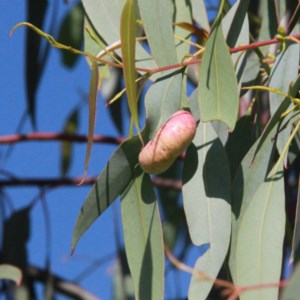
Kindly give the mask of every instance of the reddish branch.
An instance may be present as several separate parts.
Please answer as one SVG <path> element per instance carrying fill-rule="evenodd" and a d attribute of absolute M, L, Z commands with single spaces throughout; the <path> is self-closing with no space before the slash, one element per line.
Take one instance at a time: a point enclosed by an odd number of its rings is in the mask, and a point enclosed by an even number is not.
<path fill-rule="evenodd" d="M 72 134 L 50 133 L 30 133 L 28 134 L 19 134 L 3 136 L 0 136 L 0 144 L 10 144 L 19 142 L 30 141 L 60 141 L 83 142 L 87 142 L 87 135 Z M 106 136 L 95 135 L 92 142 L 99 143 L 104 143 L 113 144 L 117 145 L 123 142 L 125 138 Z"/>
<path fill-rule="evenodd" d="M 95 176 L 87 177 L 83 180 L 83 177 L 73 178 L 17 178 L 17 177 L 6 179 L 0 179 L 0 187 L 7 187 L 28 186 L 37 186 L 41 187 L 45 186 L 49 187 L 68 186 L 75 186 L 77 185 L 82 186 L 94 184 L 98 178 Z M 182 185 L 180 180 L 165 179 L 159 177 L 155 177 L 151 180 L 155 186 L 168 189 L 172 188 L 173 189 L 180 190 Z"/>

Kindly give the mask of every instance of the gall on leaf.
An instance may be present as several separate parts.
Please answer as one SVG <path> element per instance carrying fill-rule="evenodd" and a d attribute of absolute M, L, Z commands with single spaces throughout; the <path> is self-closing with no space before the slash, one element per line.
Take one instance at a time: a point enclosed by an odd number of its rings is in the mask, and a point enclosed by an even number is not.
<path fill-rule="evenodd" d="M 176 159 L 182 152 L 192 141 L 195 135 L 197 126 L 194 117 L 188 111 L 180 110 L 173 114 L 161 128 L 157 131 L 152 140 L 149 141 L 141 151 L 139 155 L 139 162 L 142 169 L 145 173 L 151 173 L 158 174 L 165 171 L 173 164 Z"/>

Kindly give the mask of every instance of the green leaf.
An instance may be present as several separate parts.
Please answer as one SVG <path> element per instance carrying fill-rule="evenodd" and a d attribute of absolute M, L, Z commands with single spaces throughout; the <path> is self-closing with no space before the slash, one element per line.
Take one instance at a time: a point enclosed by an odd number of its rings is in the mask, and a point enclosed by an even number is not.
<path fill-rule="evenodd" d="M 174 22 L 175 24 L 183 22 L 190 24 L 193 22 L 191 13 L 190 4 L 190 3 L 185 1 L 179 0 L 175 0 L 173 4 L 173 16 Z M 184 59 L 185 55 L 189 53 L 190 49 L 190 44 L 186 42 L 184 42 L 175 38 L 175 44 L 177 53 L 178 61 L 182 61 Z M 174 33 L 177 36 L 179 36 L 189 41 L 191 40 L 191 32 L 188 31 L 184 29 L 179 26 L 175 26 Z"/>
<path fill-rule="evenodd" d="M 238 231 L 236 257 L 236 280 L 235 284 L 242 286 L 262 284 L 278 282 L 280 278 L 282 262 L 283 243 L 285 230 L 285 204 L 284 181 L 282 164 L 276 164 L 270 174 L 263 183 L 258 187 L 256 192 L 241 220 Z M 272 299 L 278 299 L 278 287 L 252 290 L 241 295 L 240 300 L 251 299 L 261 299 L 265 300 Z"/>
<path fill-rule="evenodd" d="M 59 34 L 58 41 L 63 44 L 72 46 L 73 48 L 80 49 L 82 45 L 83 39 L 83 30 L 84 14 L 82 4 L 78 3 L 72 7 L 67 13 L 64 18 L 61 25 Z M 63 62 L 66 66 L 70 68 L 74 66 L 79 57 L 79 56 L 68 51 L 61 50 L 61 53 Z"/>
<path fill-rule="evenodd" d="M 270 131 L 272 131 L 277 125 L 278 127 L 281 125 L 282 119 L 281 115 L 289 108 L 290 104 L 291 101 L 289 97 L 285 97 L 282 101 L 278 107 L 277 110 L 269 121 L 263 132 L 261 136 L 256 150 L 254 154 L 254 159 L 260 148 L 265 140 L 269 135 Z M 300 87 L 300 77 L 299 75 L 297 79 L 295 82 L 289 89 L 289 95 L 293 97 L 297 97 L 296 96 Z M 281 128 L 278 128 L 278 132 L 279 130 Z"/>
<path fill-rule="evenodd" d="M 93 142 L 93 138 L 95 125 L 96 115 L 96 111 L 97 101 L 98 91 L 99 75 L 97 63 L 96 61 L 92 61 L 92 67 L 90 83 L 89 98 L 89 117 L 88 136 L 87 147 L 85 160 L 84 169 L 84 175 L 85 177 L 88 168 L 91 151 Z"/>
<path fill-rule="evenodd" d="M 299 265 L 300 264 L 296 265 L 292 275 L 290 279 L 289 280 L 288 285 L 283 289 L 282 298 L 280 299 L 285 300 L 297 300 L 299 297 L 299 293 L 300 275 L 300 269 Z"/>
<path fill-rule="evenodd" d="M 278 25 L 277 21 L 276 10 L 276 5 L 274 1 L 262 1 L 260 6 L 259 7 L 259 15 L 261 19 L 261 26 L 260 28 L 258 40 L 261 41 L 271 39 L 274 37 L 277 32 Z M 269 46 L 263 46 L 265 47 L 260 47 L 260 50 L 264 53 L 268 52 Z"/>
<path fill-rule="evenodd" d="M 219 25 L 212 33 L 207 43 L 206 48 L 200 68 L 200 78 L 198 92 L 198 99 L 201 117 L 201 120 L 205 122 L 214 120 L 218 120 L 224 122 L 228 126 L 230 130 L 234 129 L 238 114 L 239 100 L 237 80 L 231 58 L 223 34 L 222 29 Z"/>
<path fill-rule="evenodd" d="M 244 43 L 247 44 L 249 43 L 249 33 L 247 13 L 248 6 L 250 1 L 248 0 L 237 0 L 231 8 L 222 21 L 222 26 L 223 30 L 228 46 L 232 48 Z"/>
<path fill-rule="evenodd" d="M 76 245 L 81 237 L 91 225 L 109 206 L 125 189 L 132 179 L 133 174 L 132 171 L 138 161 L 137 157 L 142 145 L 140 139 L 137 137 L 133 137 L 120 145 L 109 160 L 107 164 L 89 193 L 83 205 L 77 218 L 72 240 L 72 251 L 74 251 Z"/>
<path fill-rule="evenodd" d="M 159 127 L 167 121 L 172 114 L 180 109 L 181 98 L 182 92 L 182 73 L 178 73 L 173 76 L 167 76 L 157 79 L 149 89 L 145 97 L 147 127 L 149 131 L 148 133 L 148 137 L 151 138 Z"/>
<path fill-rule="evenodd" d="M 229 244 L 231 227 L 230 184 L 230 174 L 229 165 L 224 147 L 214 131 L 210 123 L 205 124 L 200 123 L 192 145 L 188 149 L 184 162 L 183 177 L 183 202 L 190 235 L 193 244 L 198 246 L 206 244 L 210 244 L 210 248 L 203 255 L 199 257 L 195 265 L 195 269 L 204 273 L 213 279 L 217 277 L 226 256 Z M 205 281 L 199 280 L 196 276 L 192 276 L 191 284 L 189 290 L 189 299 L 206 299 L 207 296 L 213 284 L 213 281 Z"/>
<path fill-rule="evenodd" d="M 239 226 L 244 214 L 248 207 L 255 193 L 264 180 L 269 169 L 269 164 L 271 160 L 274 147 L 272 140 L 275 130 L 270 132 L 257 155 L 257 156 L 253 162 L 254 154 L 257 148 L 258 141 L 253 145 L 244 158 L 235 175 L 232 187 L 232 231 L 230 251 L 229 264 L 231 275 L 235 283 L 237 279 L 236 262 L 237 241 L 237 237 L 239 233 Z"/>
<path fill-rule="evenodd" d="M 143 25 L 149 45 L 152 54 L 159 67 L 177 63 L 177 58 L 174 38 L 173 35 L 173 29 L 172 8 L 171 1 L 151 0 L 138 0 L 139 8 L 142 20 Z"/>
<path fill-rule="evenodd" d="M 136 90 L 136 86 L 135 79 L 136 81 L 135 60 L 135 50 L 136 28 L 136 22 L 135 7 L 134 0 L 126 0 L 125 4 L 122 11 L 120 28 L 121 34 L 121 47 L 123 63 L 123 71 L 126 90 L 127 95 L 127 99 L 132 121 L 138 132 L 140 132 L 138 116 L 137 97 Z M 131 131 L 130 135 L 134 134 Z"/>
<path fill-rule="evenodd" d="M 210 27 L 207 13 L 204 0 L 191 0 L 193 17 L 198 24 L 208 32 L 210 31 Z"/>
<path fill-rule="evenodd" d="M 134 283 L 136 299 L 147 300 L 158 299 L 164 299 L 164 249 L 161 224 L 155 193 L 149 175 L 142 173 L 139 168 L 135 174 L 133 181 L 122 195 L 121 207 L 125 246 L 129 266 Z"/>
<path fill-rule="evenodd" d="M 250 115 L 245 115 L 239 119 L 236 125 L 235 129 L 229 136 L 226 146 L 226 150 L 228 155 L 230 167 L 232 178 L 234 178 L 236 172 L 244 157 L 247 153 L 255 141 L 254 131 L 253 127 L 253 123 Z"/>
<path fill-rule="evenodd" d="M 298 184 L 297 204 L 296 208 L 295 221 L 293 236 L 292 247 L 291 256 L 290 260 L 295 264 L 299 262 L 300 258 L 300 179 L 299 177 Z"/>
<path fill-rule="evenodd" d="M 90 21 L 94 27 L 98 35 L 109 45 L 120 41 L 120 19 L 122 8 L 124 4 L 124 0 L 82 0 L 83 5 L 86 13 Z M 153 59 L 142 46 L 138 43 L 136 43 L 136 54 L 137 66 L 152 69 L 157 67 Z M 120 50 L 117 50 L 116 53 L 120 54 Z"/>
<path fill-rule="evenodd" d="M 287 93 L 289 89 L 290 84 L 296 80 L 298 76 L 298 67 L 295 63 L 295 61 L 299 61 L 299 56 L 300 52 L 299 49 L 299 45 L 294 43 L 286 43 L 286 50 L 278 55 L 272 68 L 270 76 L 269 86 L 277 89 L 282 92 Z M 282 129 L 277 139 L 277 148 L 280 154 L 288 139 L 290 134 L 291 126 L 288 126 L 284 129 Z M 275 113 L 278 107 L 283 100 L 282 96 L 275 93 L 270 93 L 270 106 L 271 116 Z"/>
<path fill-rule="evenodd" d="M 247 11 L 249 0 L 244 0 L 240 1 L 237 1 L 231 8 L 222 21 L 222 26 L 223 32 L 227 42 L 228 46 L 232 48 L 241 45 L 245 44 L 249 44 L 249 23 L 248 18 Z M 246 64 L 247 59 L 245 50 L 242 54 L 241 52 L 231 54 L 231 57 L 234 64 L 239 84 L 242 78 Z"/>
<path fill-rule="evenodd" d="M 11 265 L 5 264 L 0 264 L 0 280 L 11 280 L 13 281 L 18 285 L 22 284 L 21 283 L 22 277 L 22 273 L 20 269 L 15 267 Z"/>
<path fill-rule="evenodd" d="M 68 141 L 62 141 L 61 144 L 61 164 L 60 162 L 61 168 L 61 173 L 64 177 L 66 175 L 69 169 L 72 159 L 72 142 Z M 64 126 L 63 133 L 66 134 L 75 134 L 77 130 L 78 126 L 78 110 L 76 107 L 71 113 L 67 119 Z"/>

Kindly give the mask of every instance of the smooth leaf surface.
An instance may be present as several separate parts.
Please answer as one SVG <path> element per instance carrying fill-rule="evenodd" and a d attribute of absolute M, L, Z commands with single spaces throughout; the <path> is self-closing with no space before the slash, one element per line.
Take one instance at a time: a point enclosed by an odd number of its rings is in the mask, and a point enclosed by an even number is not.
<path fill-rule="evenodd" d="M 138 116 L 136 85 L 135 80 L 136 80 L 135 61 L 135 50 L 136 28 L 136 24 L 135 5 L 134 0 L 127 0 L 123 8 L 121 15 L 121 22 L 120 26 L 121 36 L 121 47 L 123 63 L 123 72 L 126 90 L 127 95 L 127 99 L 132 121 L 139 133 L 140 132 Z M 133 132 L 130 133 L 132 136 Z"/>
<path fill-rule="evenodd" d="M 299 176 L 298 183 L 298 187 L 297 202 L 295 216 L 295 220 L 293 236 L 292 247 L 290 261 L 294 263 L 295 264 L 299 262 L 300 258 L 300 178 Z M 299 151 L 298 154 L 299 156 Z"/>
<path fill-rule="evenodd" d="M 230 130 L 234 129 L 238 114 L 239 100 L 237 80 L 231 58 L 223 34 L 222 29 L 219 25 L 212 33 L 207 43 L 200 69 L 200 78 L 198 90 L 198 97 L 201 119 L 204 122 L 215 120 L 223 121 L 228 126 Z"/>
<path fill-rule="evenodd" d="M 198 24 L 208 32 L 210 31 L 210 27 L 207 13 L 204 0 L 191 0 L 193 17 Z"/>
<path fill-rule="evenodd" d="M 157 203 L 153 187 L 149 175 L 143 173 L 138 169 L 131 184 L 122 195 L 121 207 L 125 246 L 129 266 L 134 283 L 136 299 L 147 300 L 158 299 L 164 299 L 164 249 L 160 219 Z"/>
<path fill-rule="evenodd" d="M 83 30 L 84 14 L 82 4 L 78 3 L 71 8 L 65 16 L 62 22 L 59 33 L 58 42 L 68 45 L 76 49 L 80 49 L 82 45 L 83 41 Z M 65 66 L 70 68 L 74 66 L 79 57 L 79 56 L 68 51 L 61 51 L 62 60 Z"/>
<path fill-rule="evenodd" d="M 173 10 L 172 14 L 173 14 L 174 23 L 177 24 L 183 22 L 190 24 L 193 22 L 191 13 L 190 2 L 179 0 L 175 0 L 173 6 Z M 178 61 L 182 61 L 185 57 L 185 55 L 189 53 L 190 48 L 190 44 L 186 42 L 179 40 L 175 37 L 175 44 L 177 53 Z M 183 28 L 179 26 L 175 26 L 174 33 L 174 35 L 185 39 L 188 41 L 192 40 L 191 39 L 191 33 Z"/>
<path fill-rule="evenodd" d="M 244 214 L 248 207 L 255 193 L 264 180 L 267 174 L 272 153 L 274 146 L 272 142 L 272 136 L 273 130 L 263 144 L 253 163 L 252 161 L 258 144 L 258 141 L 253 145 L 244 158 L 235 175 L 232 187 L 232 231 L 229 261 L 229 265 L 232 277 L 235 283 L 237 279 L 236 262 L 237 238 L 239 231 L 239 226 Z"/>
<path fill-rule="evenodd" d="M 281 125 L 282 119 L 282 114 L 287 110 L 290 105 L 290 101 L 291 101 L 289 97 L 287 97 L 282 100 L 276 111 L 269 121 L 263 132 L 261 136 L 256 150 L 254 154 L 254 158 L 260 149 L 265 140 L 269 135 L 272 130 L 277 126 Z M 299 89 L 300 87 L 300 76 L 298 76 L 298 77 L 294 84 L 290 87 L 289 91 L 289 95 L 293 97 L 296 97 Z M 279 127 L 278 130 L 279 132 Z"/>
<path fill-rule="evenodd" d="M 82 0 L 84 7 L 86 13 L 98 34 L 109 45 L 120 41 L 120 19 L 122 8 L 125 2 L 124 0 Z M 142 46 L 138 43 L 136 43 L 136 52 L 137 66 L 152 69 L 157 67 L 157 66 L 153 59 Z M 119 54 L 120 54 L 120 51 L 115 51 Z"/>
<path fill-rule="evenodd" d="M 146 122 L 149 133 L 148 135 L 150 139 L 154 134 L 158 127 L 165 123 L 172 114 L 180 109 L 181 98 L 182 92 L 182 73 L 178 73 L 173 76 L 166 76 L 161 78 L 157 80 L 153 84 L 149 89 L 145 97 L 146 115 Z"/>
<path fill-rule="evenodd" d="M 237 47 L 241 45 L 249 43 L 249 23 L 248 18 L 247 11 L 249 0 L 241 0 L 243 1 L 238 1 L 234 4 L 226 15 L 222 20 L 222 27 L 225 38 L 226 36 L 227 45 L 232 48 Z M 239 83 L 242 78 L 246 64 L 246 52 L 241 53 L 235 53 L 231 54 L 231 56 L 236 72 Z"/>
<path fill-rule="evenodd" d="M 237 242 L 236 261 L 237 279 L 236 284 L 243 286 L 278 282 L 280 278 L 282 262 L 283 249 L 283 243 L 285 228 L 285 204 L 284 183 L 283 170 L 282 165 L 272 170 L 271 174 L 258 189 L 250 203 L 241 220 L 238 232 Z M 278 287 L 273 288 L 252 290 L 241 295 L 240 300 L 251 299 L 265 300 L 278 299 Z"/>
<path fill-rule="evenodd" d="M 200 123 L 192 145 L 188 149 L 184 162 L 183 177 L 183 198 L 184 208 L 188 225 L 189 231 L 193 244 L 198 246 L 206 244 L 210 244 L 210 248 L 203 255 L 199 257 L 195 265 L 195 269 L 205 273 L 212 278 L 216 278 L 226 256 L 229 244 L 231 227 L 230 184 L 230 172 L 226 152 L 210 123 L 205 124 Z M 189 299 L 206 299 L 207 296 L 212 286 L 213 282 L 203 281 L 199 280 L 196 276 L 192 276 L 191 284 L 189 290 Z"/>
<path fill-rule="evenodd" d="M 298 67 L 295 61 L 299 61 L 299 57 L 300 51 L 299 45 L 295 43 L 287 43 L 286 50 L 277 56 L 274 64 L 271 71 L 269 85 L 270 87 L 278 89 L 282 92 L 287 93 L 289 89 L 290 84 L 296 80 L 298 76 Z M 281 130 L 277 140 L 277 148 L 280 154 L 281 153 L 289 137 L 291 128 L 292 127 L 288 126 L 286 128 Z M 272 116 L 275 113 L 278 107 L 283 100 L 282 96 L 275 93 L 270 93 L 270 111 Z"/>
<path fill-rule="evenodd" d="M 88 133 L 88 137 L 86 154 L 84 168 L 84 176 L 85 176 L 88 168 L 91 151 L 93 142 L 93 138 L 95 125 L 96 116 L 97 100 L 98 92 L 99 72 L 98 67 L 96 61 L 92 61 L 92 67 L 90 83 L 89 98 L 89 118 Z"/>
<path fill-rule="evenodd" d="M 155 60 L 160 67 L 169 65 L 177 63 L 177 57 L 176 53 L 173 29 L 172 8 L 171 1 L 151 0 L 138 0 L 139 8 L 143 25 L 147 38 L 151 52 Z"/>
<path fill-rule="evenodd" d="M 11 280 L 15 282 L 18 286 L 21 282 L 22 278 L 22 274 L 20 269 L 15 267 L 11 265 L 5 264 L 0 264 L 0 280 Z"/>
<path fill-rule="evenodd" d="M 97 180 L 96 184 L 91 189 L 83 205 L 77 218 L 72 240 L 72 250 L 73 252 L 78 241 L 91 225 L 125 189 L 131 181 L 133 175 L 132 171 L 137 162 L 138 153 L 139 153 L 142 146 L 139 137 L 134 137 L 121 144 L 111 157 Z"/>

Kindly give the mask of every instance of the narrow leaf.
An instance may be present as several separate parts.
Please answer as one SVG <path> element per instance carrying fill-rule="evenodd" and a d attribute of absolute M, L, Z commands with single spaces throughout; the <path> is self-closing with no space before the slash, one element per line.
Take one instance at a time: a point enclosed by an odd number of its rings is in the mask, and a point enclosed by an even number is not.
<path fill-rule="evenodd" d="M 72 240 L 72 250 L 73 252 L 78 241 L 91 225 L 108 207 L 125 189 L 131 181 L 133 175 L 132 171 L 137 161 L 138 154 L 141 148 L 140 138 L 134 137 L 121 144 L 111 157 L 106 166 L 102 172 L 86 198 L 78 216 L 76 222 Z"/>
<path fill-rule="evenodd" d="M 152 183 L 148 174 L 143 174 L 140 169 L 135 173 L 133 181 L 129 187 L 122 195 L 121 208 L 126 253 L 131 273 L 134 283 L 136 299 L 147 300 L 158 299 L 164 299 L 164 249 L 161 224 L 157 203 Z"/>
<path fill-rule="evenodd" d="M 97 63 L 96 61 L 92 61 L 92 67 L 90 83 L 89 98 L 89 120 L 88 133 L 88 137 L 86 155 L 84 167 L 84 178 L 85 176 L 88 168 L 91 151 L 93 142 L 94 128 L 95 128 L 96 110 L 97 102 L 98 90 L 99 76 Z"/>
<path fill-rule="evenodd" d="M 282 251 L 285 228 L 285 202 L 283 172 L 282 166 L 276 166 L 266 180 L 258 189 L 243 216 L 238 230 L 236 260 L 237 277 L 236 284 L 242 286 L 279 282 L 280 278 L 282 262 Z M 248 299 L 278 299 L 278 287 L 273 288 L 252 290 L 241 295 L 241 300 Z"/>
<path fill-rule="evenodd" d="M 293 44 L 287 43 L 286 46 L 286 50 L 277 56 L 274 64 L 271 71 L 270 77 L 269 86 L 277 89 L 284 93 L 288 93 L 290 84 L 296 80 L 298 76 L 298 67 L 295 63 L 295 61 L 299 61 L 299 56 L 300 52 L 299 49 L 299 45 L 294 43 Z M 287 126 L 286 128 L 281 130 L 277 140 L 277 148 L 280 154 L 290 135 L 291 126 Z M 270 106 L 271 116 L 275 113 L 278 107 L 283 100 L 282 96 L 275 93 L 270 93 Z"/>
<path fill-rule="evenodd" d="M 126 0 L 125 4 L 122 11 L 121 18 L 120 30 L 121 34 L 121 49 L 122 53 L 123 65 L 124 79 L 126 88 L 127 98 L 129 109 L 131 114 L 132 122 L 139 132 L 138 112 L 137 103 L 136 86 L 135 82 L 136 78 L 135 65 L 135 50 L 136 28 L 136 20 L 134 0 Z"/>
<path fill-rule="evenodd" d="M 190 235 L 193 243 L 198 246 L 209 244 L 210 246 L 206 253 L 199 257 L 195 265 L 195 269 L 200 271 L 207 275 L 214 280 L 217 276 L 226 256 L 230 240 L 231 222 L 230 189 L 230 174 L 229 165 L 224 147 L 214 131 L 210 123 L 205 124 L 200 123 L 192 145 L 188 149 L 184 162 L 183 177 L 183 196 L 184 208 L 187 220 Z M 213 284 L 213 281 L 201 281 L 196 276 L 192 276 L 191 284 L 189 290 L 189 299 L 206 299 L 209 292 Z"/>
<path fill-rule="evenodd" d="M 180 109 L 181 98 L 182 92 L 182 75 L 183 74 L 179 73 L 175 75 L 170 77 L 166 76 L 161 78 L 157 80 L 153 84 L 149 89 L 145 97 L 146 115 L 148 133 L 149 139 L 153 136 L 158 127 L 165 123 L 173 113 Z"/>
<path fill-rule="evenodd" d="M 207 31 L 209 32 L 210 31 L 210 27 L 208 18 L 207 11 L 205 5 L 205 1 L 203 0 L 191 0 L 193 17 L 198 24 Z"/>
<path fill-rule="evenodd" d="M 271 130 L 272 131 L 275 127 L 276 126 L 281 125 L 282 119 L 282 114 L 287 110 L 290 105 L 291 99 L 290 101 L 290 97 L 285 97 L 282 101 L 275 112 L 265 128 L 261 136 L 256 150 L 254 154 L 254 158 L 255 157 L 265 140 L 268 136 Z M 297 79 L 295 82 L 290 88 L 288 93 L 291 97 L 295 97 L 297 94 L 300 87 L 300 77 L 299 75 Z"/>
<path fill-rule="evenodd" d="M 269 170 L 269 164 L 272 157 L 274 146 L 272 140 L 275 129 L 269 133 L 269 134 L 262 145 L 260 150 L 257 154 L 256 159 L 252 162 L 255 151 L 259 142 L 257 141 L 250 149 L 244 158 L 235 175 L 232 187 L 232 232 L 230 249 L 229 264 L 232 278 L 236 283 L 236 261 L 237 241 L 238 229 L 243 216 L 249 205 L 255 193 L 264 180 Z"/>
<path fill-rule="evenodd" d="M 222 26 L 223 32 L 227 42 L 228 46 L 232 48 L 237 47 L 241 45 L 249 43 L 249 23 L 248 18 L 247 11 L 249 0 L 239 0 L 233 5 L 222 21 Z M 231 54 L 231 56 L 236 72 L 239 83 L 241 81 L 247 61 L 246 52 L 242 53 L 235 53 Z"/>
<path fill-rule="evenodd" d="M 223 34 L 222 29 L 219 25 L 212 33 L 208 41 L 200 68 L 200 78 L 198 92 L 198 99 L 201 117 L 201 120 L 205 122 L 214 120 L 218 120 L 224 122 L 228 126 L 230 130 L 234 129 L 238 114 L 239 100 L 237 80 L 231 58 Z"/>
<path fill-rule="evenodd" d="M 191 26 L 192 22 L 193 22 L 191 13 L 190 4 L 190 3 L 185 1 L 179 0 L 175 0 L 173 6 L 173 17 L 175 21 L 174 21 L 176 25 L 174 31 L 175 36 L 179 36 L 183 38 L 188 41 L 190 41 L 192 36 L 191 32 L 182 26 L 178 26 L 178 24 L 187 24 Z M 182 61 L 190 50 L 190 44 L 181 40 L 179 40 L 175 37 L 176 52 L 177 52 L 178 61 Z"/>
<path fill-rule="evenodd" d="M 72 7 L 67 13 L 64 18 L 60 26 L 60 30 L 58 38 L 58 42 L 68 45 L 72 46 L 73 48 L 80 49 L 83 43 L 83 30 L 84 14 L 82 4 L 78 3 Z M 62 60 L 65 66 L 70 68 L 74 66 L 79 57 L 79 56 L 72 53 L 68 51 L 60 51 L 61 53 Z"/>
<path fill-rule="evenodd" d="M 72 159 L 72 142 L 68 141 L 62 141 L 61 144 L 61 162 L 60 164 L 61 168 L 61 173 L 64 177 L 66 175 L 69 169 Z M 67 119 L 64 126 L 63 133 L 66 134 L 75 134 L 77 130 L 78 126 L 78 108 L 74 109 L 70 115 Z"/>
<path fill-rule="evenodd" d="M 291 259 L 290 257 L 291 262 L 296 263 L 298 263 L 300 259 L 300 178 L 299 176 L 298 185 L 297 204 L 296 209 L 295 222 L 293 236 L 292 248 L 291 255 Z"/>
<path fill-rule="evenodd" d="M 0 264 L 0 280 L 10 280 L 14 281 L 17 285 L 20 285 L 22 278 L 22 274 L 20 269 L 15 267 L 11 265 L 5 264 Z"/>
<path fill-rule="evenodd" d="M 123 5 L 125 1 L 123 0 L 83 0 L 83 5 L 86 13 L 88 17 L 96 31 L 98 35 L 102 37 L 105 42 L 109 45 L 120 41 L 120 18 L 122 10 Z M 146 68 L 151 69 L 158 67 L 157 66 L 150 54 L 143 48 L 143 46 L 138 43 L 136 45 L 136 52 L 137 66 Z M 117 50 L 116 53 L 120 54 L 120 50 Z"/>
<path fill-rule="evenodd" d="M 172 8 L 171 1 L 151 0 L 138 0 L 139 7 L 142 21 L 143 25 L 152 54 L 159 67 L 176 63 L 178 62 L 176 53 L 173 29 Z"/>

